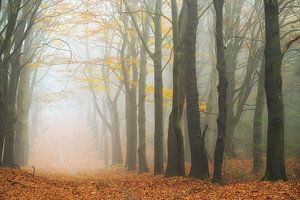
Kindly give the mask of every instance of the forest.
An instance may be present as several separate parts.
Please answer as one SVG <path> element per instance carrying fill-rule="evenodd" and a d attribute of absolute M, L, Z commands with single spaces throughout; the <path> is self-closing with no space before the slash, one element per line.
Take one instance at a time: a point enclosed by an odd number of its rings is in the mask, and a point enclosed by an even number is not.
<path fill-rule="evenodd" d="M 300 0 L 0 0 L 0 199 L 205 199 L 300 199 Z"/>

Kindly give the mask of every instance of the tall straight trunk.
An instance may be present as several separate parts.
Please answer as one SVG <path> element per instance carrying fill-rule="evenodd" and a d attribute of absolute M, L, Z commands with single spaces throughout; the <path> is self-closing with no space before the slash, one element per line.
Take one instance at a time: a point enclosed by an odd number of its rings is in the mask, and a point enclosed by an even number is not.
<path fill-rule="evenodd" d="M 172 0 L 172 15 L 173 37 L 173 44 L 174 48 L 173 61 L 173 94 L 172 109 L 171 113 L 169 117 L 168 140 L 168 155 L 166 172 L 166 176 L 185 176 L 184 155 L 184 148 L 182 132 L 181 127 L 181 119 L 183 107 L 183 101 L 181 102 L 181 87 L 182 81 L 181 83 L 180 75 L 182 72 L 181 60 L 182 58 L 182 52 L 180 46 L 180 34 L 178 24 L 178 19 L 177 2 L 176 0 Z"/>
<path fill-rule="evenodd" d="M 141 173 L 148 172 L 148 168 L 146 156 L 146 122 L 145 101 L 145 95 L 146 97 L 145 90 L 146 86 L 147 70 L 147 53 L 145 48 L 142 44 L 141 46 L 140 55 L 140 64 L 139 81 L 138 102 L 138 121 L 139 141 L 138 152 L 139 166 L 139 170 L 138 168 L 139 173 Z M 149 23 L 149 16 L 147 13 L 146 16 L 144 23 L 143 21 L 143 39 L 144 39 L 146 43 L 148 43 L 149 37 L 150 24 Z"/>
<path fill-rule="evenodd" d="M 227 118 L 227 133 L 225 145 L 225 150 L 226 156 L 230 157 L 231 158 L 236 158 L 236 154 L 234 140 L 234 134 L 235 128 L 237 124 L 237 123 L 234 122 L 234 118 L 228 117 Z M 234 107 L 230 107 L 229 109 L 233 108 Z M 231 114 L 230 116 L 232 116 Z"/>
<path fill-rule="evenodd" d="M 196 178 L 205 179 L 209 177 L 208 163 L 204 140 L 202 136 L 200 121 L 199 102 L 196 73 L 196 43 L 198 20 L 198 9 L 197 0 L 187 1 L 187 6 L 188 20 L 186 30 L 183 37 L 183 50 L 184 54 L 185 76 L 186 95 L 187 109 L 187 117 L 189 136 L 190 145 L 191 151 L 191 170 L 189 176 L 196 177 Z"/>
<path fill-rule="evenodd" d="M 153 18 L 154 28 L 154 34 L 155 42 L 154 53 L 149 49 L 149 45 L 147 43 L 145 39 L 144 41 L 143 35 L 140 30 L 139 26 L 133 14 L 131 13 L 130 6 L 126 1 L 124 1 L 125 7 L 129 12 L 134 26 L 141 40 L 141 42 L 150 57 L 153 61 L 154 67 L 154 85 L 155 89 L 154 94 L 154 111 L 155 115 L 154 136 L 154 175 L 162 174 L 164 170 L 163 163 L 164 165 L 163 152 L 163 139 L 164 126 L 163 121 L 163 91 L 162 68 L 162 42 L 161 19 L 162 14 L 161 11 L 162 4 L 162 0 L 155 0 L 155 13 Z M 123 21 L 126 30 L 127 22 L 124 17 Z M 146 4 L 151 3 L 151 0 Z"/>
<path fill-rule="evenodd" d="M 15 149 L 16 163 L 20 166 L 27 166 L 29 157 L 30 146 L 29 131 L 29 114 L 30 110 L 33 91 L 37 81 L 38 67 L 33 72 L 26 66 L 21 69 L 20 76 L 20 82 L 18 90 L 17 99 L 17 113 L 16 134 L 15 141 L 16 145 Z M 24 54 L 22 57 L 22 64 L 26 63 L 32 56 L 35 51 L 31 51 L 33 39 L 33 31 L 31 30 L 28 36 L 24 42 Z M 30 77 L 32 73 L 32 78 Z"/>
<path fill-rule="evenodd" d="M 213 0 L 214 6 L 216 13 L 216 41 L 217 63 L 217 68 L 219 76 L 218 95 L 218 99 L 219 113 L 217 121 L 218 131 L 217 141 L 216 144 L 214 156 L 214 168 L 213 177 L 212 181 L 218 183 L 222 181 L 222 170 L 224 150 L 225 145 L 226 131 L 227 107 L 227 89 L 228 83 L 226 75 L 226 69 L 224 52 L 223 35 L 223 10 L 224 0 Z"/>
<path fill-rule="evenodd" d="M 236 119 L 235 106 L 236 102 L 235 101 L 236 96 L 235 95 L 236 86 L 236 82 L 235 78 L 238 61 L 238 56 L 243 44 L 243 40 L 235 36 L 239 35 L 244 34 L 240 27 L 241 22 L 242 10 L 244 1 L 225 1 L 224 9 L 224 15 L 225 19 L 230 21 L 231 24 L 235 24 L 233 29 L 230 25 L 224 27 L 225 31 L 224 30 L 224 35 L 225 41 L 229 41 L 225 50 L 225 55 L 227 75 L 228 84 L 227 89 L 227 128 L 226 132 L 227 132 L 226 136 L 225 149 L 226 156 L 234 158 L 236 157 L 234 138 L 235 128 L 239 119 Z"/>
<path fill-rule="evenodd" d="M 263 180 L 268 180 L 272 181 L 279 180 L 287 180 L 286 170 L 285 166 L 284 145 L 284 110 L 282 92 L 282 85 L 281 68 L 283 55 L 281 51 L 279 19 L 278 2 L 277 0 L 264 0 L 265 16 L 266 43 L 265 52 L 265 87 L 267 103 L 268 113 L 268 128 L 267 151 L 267 166 L 265 175 Z"/>
<path fill-rule="evenodd" d="M 155 46 L 154 59 L 153 57 L 154 63 L 154 80 L 155 90 L 154 94 L 155 106 L 155 121 L 154 144 L 154 174 L 156 175 L 164 173 L 163 158 L 163 132 L 164 127 L 163 122 L 163 91 L 162 68 L 162 42 L 161 19 L 161 14 L 162 0 L 156 0 L 155 5 L 154 27 L 155 29 Z"/>
<path fill-rule="evenodd" d="M 98 150 L 99 148 L 99 129 L 98 125 L 97 112 L 94 104 L 92 104 L 93 106 L 93 112 L 92 110 L 93 114 L 92 113 L 93 117 L 93 136 L 95 140 L 95 150 Z"/>
<path fill-rule="evenodd" d="M 253 123 L 253 173 L 257 173 L 262 169 L 263 163 L 262 154 L 263 156 L 262 147 L 262 124 L 264 107 L 265 97 L 264 83 L 265 77 L 265 71 L 264 67 L 265 63 L 263 62 L 262 62 L 260 71 L 259 76 L 257 90 L 256 103 L 254 116 Z"/>
<path fill-rule="evenodd" d="M 217 112 L 215 107 L 217 103 L 216 100 L 216 95 L 217 93 L 216 88 L 217 84 L 216 82 L 217 74 L 217 70 L 214 68 L 213 68 L 211 73 L 210 82 L 210 89 L 207 102 L 207 111 L 206 109 L 207 114 L 206 123 L 208 124 L 208 128 L 207 133 L 208 136 L 206 140 L 206 146 L 210 157 L 213 158 L 213 153 L 215 148 L 216 134 L 215 130 L 217 129 L 216 126 L 216 116 L 217 115 L 213 114 Z"/>
<path fill-rule="evenodd" d="M 123 162 L 122 152 L 121 145 L 120 130 L 120 126 L 118 110 L 117 102 L 114 102 L 111 113 L 113 115 L 111 125 L 112 123 L 112 132 L 111 136 L 113 141 L 112 148 L 112 165 L 118 164 L 122 164 Z"/>
<path fill-rule="evenodd" d="M 126 91 L 126 95 L 125 99 L 126 103 L 126 110 L 127 144 L 127 163 L 126 161 L 128 171 L 132 171 L 136 170 L 137 160 L 137 88 L 136 84 L 132 84 L 130 82 L 128 74 L 125 69 L 124 74 L 125 75 L 126 73 L 126 87 L 125 85 Z M 130 38 L 131 40 L 129 45 L 130 55 L 132 60 L 131 67 L 130 67 L 132 71 L 132 82 L 136 83 L 138 78 L 137 63 L 136 61 L 137 59 L 136 44 L 137 38 L 134 36 Z"/>
<path fill-rule="evenodd" d="M 225 54 L 227 75 L 228 84 L 227 89 L 227 125 L 225 146 L 225 150 L 226 156 L 233 158 L 235 158 L 236 157 L 234 141 L 234 131 L 236 124 L 234 108 L 235 86 L 235 72 L 237 64 L 238 51 L 232 49 L 237 47 L 233 45 L 231 46 L 234 46 L 230 48 L 225 50 Z"/>
<path fill-rule="evenodd" d="M 105 124 L 103 122 L 102 126 L 103 142 L 103 153 L 104 163 L 105 167 L 108 167 L 109 160 L 108 151 L 108 141 L 107 132 L 107 128 Z"/>
<path fill-rule="evenodd" d="M 137 130 L 136 121 L 137 117 L 136 110 L 136 99 L 134 93 L 130 93 L 132 94 L 126 94 L 126 111 L 127 137 L 127 163 L 126 161 L 127 169 L 128 171 L 132 171 L 136 170 L 136 164 L 137 144 Z"/>
<path fill-rule="evenodd" d="M 119 83 L 118 87 L 113 97 L 111 96 L 111 92 L 110 90 L 106 90 L 106 105 L 103 101 L 103 113 L 105 113 L 99 116 L 105 121 L 107 118 L 107 107 L 110 114 L 110 123 L 106 124 L 104 123 L 105 127 L 110 129 L 111 134 L 112 148 L 112 165 L 124 164 L 123 163 L 123 158 L 121 145 L 120 130 L 120 125 L 118 109 L 118 100 L 122 89 L 122 85 L 123 84 Z M 105 58 L 109 56 L 111 52 L 112 46 L 111 42 L 106 48 L 105 54 Z M 109 72 L 106 68 L 102 68 L 102 75 L 105 77 L 109 76 Z M 106 88 L 110 88 L 110 80 L 106 78 L 104 81 L 105 87 Z M 124 55 L 126 46 L 126 42 L 122 46 L 122 55 Z M 108 154 L 106 157 L 106 152 L 104 152 L 105 162 L 108 160 Z M 107 133 L 103 133 L 104 139 L 107 140 Z M 94 97 L 94 105 L 97 106 L 97 105 L 95 101 L 96 99 Z M 107 142 L 104 141 L 104 145 L 108 145 Z M 108 31 L 105 36 L 108 37 Z M 107 132 L 107 129 L 104 129 L 105 132 Z M 87 47 L 87 52 L 89 52 L 89 50 Z M 113 36 L 112 39 L 110 40 L 113 40 Z"/>
<path fill-rule="evenodd" d="M 14 59 L 12 63 L 13 66 L 11 75 L 8 93 L 8 103 L 7 101 L 8 109 L 8 113 L 6 123 L 6 133 L 4 150 L 3 163 L 4 166 L 14 166 L 15 164 L 15 124 L 17 119 L 16 112 L 16 98 L 19 80 L 20 73 L 19 73 L 21 54 L 20 56 L 21 51 L 20 50 L 15 54 Z"/>
<path fill-rule="evenodd" d="M 28 162 L 29 146 L 29 137 L 28 126 L 29 120 L 28 120 L 30 105 L 30 86 L 30 68 L 26 67 L 22 69 L 20 79 L 20 84 L 18 92 L 17 101 L 17 115 L 18 117 L 16 125 L 16 146 L 15 150 L 16 162 L 19 166 L 27 166 Z"/>

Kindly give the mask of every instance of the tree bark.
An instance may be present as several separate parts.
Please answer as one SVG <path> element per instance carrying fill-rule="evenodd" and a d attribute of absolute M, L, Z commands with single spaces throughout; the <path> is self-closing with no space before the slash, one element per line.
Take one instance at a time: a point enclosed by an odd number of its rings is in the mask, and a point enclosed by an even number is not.
<path fill-rule="evenodd" d="M 282 180 L 287 180 L 286 170 L 285 166 L 284 145 L 284 110 L 282 94 L 282 85 L 281 68 L 283 55 L 281 51 L 280 38 L 279 17 L 278 4 L 278 0 L 264 0 L 265 16 L 266 43 L 265 50 L 265 87 L 267 103 L 268 113 L 268 128 L 267 151 L 267 166 L 265 175 L 263 179 L 271 181 Z"/>
<path fill-rule="evenodd" d="M 226 134 L 227 104 L 227 89 L 228 83 L 226 75 L 226 68 L 224 52 L 223 35 L 223 10 L 224 0 L 215 0 L 213 1 L 216 13 L 216 41 L 217 63 L 217 68 L 219 76 L 218 95 L 218 99 L 219 113 L 217 121 L 218 133 L 215 151 L 214 156 L 214 169 L 212 181 L 219 184 L 222 180 L 222 170 L 224 150 Z"/>
<path fill-rule="evenodd" d="M 185 83 L 181 79 L 181 74 L 184 72 L 182 66 L 182 55 L 180 35 L 180 28 L 178 22 L 177 0 L 172 0 L 172 15 L 173 37 L 173 44 L 174 48 L 173 61 L 173 91 L 172 106 L 172 110 L 169 117 L 168 138 L 167 145 L 168 151 L 168 155 L 166 173 L 166 177 L 177 176 L 185 176 L 184 153 L 184 148 L 182 132 L 181 127 L 181 119 L 183 108 L 184 99 L 182 96 L 181 85 Z"/>
<path fill-rule="evenodd" d="M 138 105 L 138 118 L 139 140 L 138 152 L 139 166 L 139 173 L 141 173 L 148 172 L 148 168 L 146 156 L 146 123 L 145 102 L 145 95 L 146 97 L 145 90 L 146 86 L 147 68 L 147 53 L 144 46 L 142 45 L 141 44 L 140 57 L 140 64 L 139 89 L 138 100 L 139 98 Z M 149 37 L 149 16 L 150 15 L 146 14 L 146 18 L 143 24 L 143 37 L 147 44 L 148 43 Z"/>
<path fill-rule="evenodd" d="M 162 43 L 161 20 L 161 14 L 162 0 L 156 0 L 155 5 L 154 27 L 155 31 L 155 41 L 154 64 L 154 81 L 155 89 L 154 93 L 155 105 L 155 121 L 154 144 L 154 175 L 164 174 L 163 157 L 163 132 L 164 127 L 163 122 L 163 91 L 162 68 Z"/>
<path fill-rule="evenodd" d="M 21 70 L 20 84 L 18 92 L 17 101 L 17 113 L 18 119 L 16 125 L 16 138 L 15 140 L 16 144 L 15 153 L 16 159 L 16 163 L 20 166 L 27 166 L 28 162 L 29 146 L 29 138 L 28 125 L 29 121 L 28 119 L 29 115 L 30 103 L 29 87 L 30 79 L 30 71 L 31 70 L 26 67 Z"/>
<path fill-rule="evenodd" d="M 204 141 L 201 130 L 200 121 L 199 102 L 196 73 L 196 43 L 198 20 L 198 7 L 197 0 L 191 0 L 187 2 L 187 8 L 188 18 L 186 30 L 183 37 L 183 50 L 184 54 L 185 76 L 186 95 L 187 107 L 187 117 L 189 136 L 190 145 L 191 151 L 191 170 L 189 176 L 190 176 L 202 179 L 207 179 L 209 176 L 207 155 Z"/>
<path fill-rule="evenodd" d="M 253 123 L 253 171 L 254 173 L 258 173 L 262 168 L 263 164 L 263 160 L 262 158 L 263 154 L 262 149 L 262 124 L 264 107 L 265 97 L 264 83 L 265 77 L 265 71 L 264 67 L 265 63 L 263 61 L 262 63 L 259 75 L 257 90 L 256 103 L 254 116 Z"/>

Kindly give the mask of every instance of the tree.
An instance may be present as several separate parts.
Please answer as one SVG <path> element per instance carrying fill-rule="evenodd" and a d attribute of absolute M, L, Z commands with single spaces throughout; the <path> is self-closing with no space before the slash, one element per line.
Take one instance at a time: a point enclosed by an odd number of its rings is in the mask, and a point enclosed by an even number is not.
<path fill-rule="evenodd" d="M 137 32 L 142 44 L 150 57 L 153 61 L 154 65 L 154 84 L 155 88 L 154 95 L 154 99 L 155 103 L 154 108 L 155 115 L 154 136 L 154 174 L 158 175 L 163 173 L 164 169 L 163 164 L 163 108 L 163 91 L 162 68 L 162 40 L 163 42 L 161 27 L 161 22 L 162 10 L 161 12 L 162 4 L 162 0 L 156 0 L 155 3 L 155 10 L 153 15 L 154 31 L 154 38 L 155 42 L 154 46 L 154 52 L 151 51 L 148 45 L 143 37 L 143 35 L 139 28 L 137 21 L 134 16 L 131 8 L 127 1 L 124 1 L 126 9 L 131 17 L 133 25 Z"/>
<path fill-rule="evenodd" d="M 182 132 L 181 127 L 181 119 L 182 115 L 185 96 L 184 80 L 182 79 L 184 72 L 182 57 L 183 54 L 182 49 L 182 40 L 181 36 L 182 30 L 180 26 L 182 26 L 183 16 L 187 10 L 186 9 L 185 1 L 181 10 L 180 18 L 178 20 L 177 0 L 171 0 L 172 14 L 172 20 L 173 42 L 174 49 L 173 60 L 173 91 L 172 106 L 172 110 L 169 117 L 168 138 L 167 149 L 168 147 L 168 155 L 166 172 L 166 176 L 185 176 L 184 153 L 184 148 Z"/>
<path fill-rule="evenodd" d="M 199 102 L 196 72 L 196 43 L 198 20 L 198 7 L 197 0 L 193 0 L 189 1 L 186 1 L 187 9 L 187 20 L 186 31 L 184 32 L 183 41 L 184 62 L 185 74 L 185 87 L 186 91 L 187 113 L 188 130 L 189 134 L 189 140 L 191 151 L 191 170 L 189 176 L 196 177 L 196 178 L 205 179 L 209 177 L 208 164 L 207 155 L 205 147 L 204 139 L 201 130 L 200 121 Z"/>
<path fill-rule="evenodd" d="M 265 35 L 266 39 L 265 54 L 265 88 L 267 104 L 268 114 L 268 128 L 267 151 L 267 164 L 265 176 L 262 178 L 265 180 L 275 181 L 278 180 L 287 180 L 285 165 L 284 148 L 284 110 L 282 94 L 282 84 L 281 69 L 283 54 L 281 50 L 280 37 L 279 17 L 278 2 L 277 0 L 264 0 L 265 20 Z"/>
<path fill-rule="evenodd" d="M 16 106 L 17 96 L 20 74 L 22 68 L 21 61 L 22 48 L 24 40 L 26 39 L 32 28 L 35 22 L 35 17 L 41 3 L 41 0 L 32 2 L 30 1 L 9 1 L 7 4 L 7 12 L 4 13 L 7 17 L 6 24 L 1 31 L 6 33 L 1 37 L 0 50 L 0 57 L 2 58 L 0 61 L 0 108 L 2 112 L 0 114 L 1 122 L 0 126 L 1 132 L 1 139 L 0 143 L 1 155 L 3 154 L 3 166 L 15 166 L 15 160 L 14 156 L 15 152 L 15 124 L 17 121 L 17 115 Z M 5 140 L 4 152 L 2 153 L 4 141 Z"/>
<path fill-rule="evenodd" d="M 259 172 L 262 168 L 263 161 L 262 158 L 262 122 L 264 107 L 265 100 L 264 79 L 265 75 L 264 66 L 264 62 L 262 62 L 258 80 L 257 93 L 256 100 L 254 117 L 253 122 L 253 169 L 254 173 L 255 173 Z"/>
<path fill-rule="evenodd" d="M 145 91 L 146 87 L 147 67 L 147 53 L 144 46 L 142 45 L 141 44 L 140 51 L 140 66 L 138 94 L 138 120 L 139 142 L 138 147 L 139 169 L 139 173 L 148 172 L 148 169 L 146 155 L 146 124 L 145 103 Z M 150 26 L 149 21 L 149 16 L 147 13 L 144 22 L 142 22 L 143 30 L 143 37 L 146 43 L 148 43 L 149 37 Z"/>
<path fill-rule="evenodd" d="M 222 171 L 223 159 L 225 143 L 226 134 L 227 104 L 227 89 L 228 83 L 226 75 L 226 69 L 224 52 L 223 33 L 223 10 L 224 0 L 213 0 L 214 5 L 216 14 L 216 43 L 217 65 L 217 70 L 219 75 L 218 96 L 218 100 L 219 114 L 217 120 L 218 132 L 217 139 L 214 156 L 214 169 L 212 181 L 218 183 L 222 182 Z"/>

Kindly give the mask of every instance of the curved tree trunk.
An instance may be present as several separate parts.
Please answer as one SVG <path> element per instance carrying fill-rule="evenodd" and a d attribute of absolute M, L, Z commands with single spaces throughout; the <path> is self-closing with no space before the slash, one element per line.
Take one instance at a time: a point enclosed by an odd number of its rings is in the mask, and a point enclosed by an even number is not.
<path fill-rule="evenodd" d="M 181 61 L 182 57 L 182 53 L 180 47 L 180 41 L 178 19 L 177 2 L 176 0 L 172 0 L 172 14 L 173 36 L 173 44 L 174 48 L 173 63 L 173 89 L 172 110 L 169 117 L 168 138 L 167 144 L 168 150 L 168 155 L 166 172 L 166 176 L 170 177 L 171 176 L 185 176 L 184 154 L 184 150 L 183 139 L 181 128 L 181 119 L 183 108 L 184 98 L 181 98 L 182 95 L 181 86 L 185 82 L 182 82 L 180 74 L 184 73 L 182 72 L 182 63 Z"/>
<path fill-rule="evenodd" d="M 191 151 L 191 170 L 189 176 L 196 177 L 196 178 L 205 179 L 209 177 L 208 165 L 207 154 L 204 141 L 201 130 L 200 122 L 199 101 L 197 84 L 196 71 L 196 43 L 198 20 L 198 7 L 197 0 L 187 1 L 187 16 L 188 18 L 186 30 L 183 37 L 183 50 L 184 54 L 185 76 L 186 95 L 187 107 L 187 117 L 189 136 L 190 145 Z"/>

